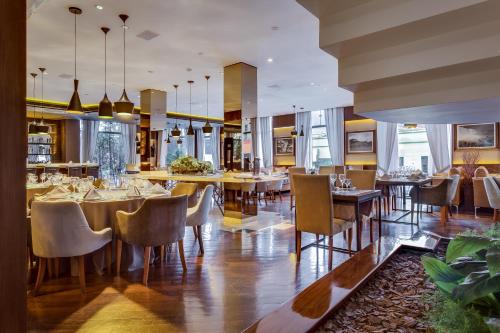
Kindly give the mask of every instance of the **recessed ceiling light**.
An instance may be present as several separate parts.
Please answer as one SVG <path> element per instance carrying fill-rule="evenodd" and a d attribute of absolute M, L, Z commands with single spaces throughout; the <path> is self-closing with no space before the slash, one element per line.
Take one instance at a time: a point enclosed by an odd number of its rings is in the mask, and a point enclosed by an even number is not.
<path fill-rule="evenodd" d="M 148 70 L 148 74 L 149 73 L 151 74 L 155 72 L 152 70 Z"/>
<path fill-rule="evenodd" d="M 274 62 L 273 61 L 273 58 L 267 58 L 267 62 L 270 63 Z"/>
<path fill-rule="evenodd" d="M 187 73 L 188 72 L 191 72 L 192 70 L 192 68 L 188 68 L 190 67 L 186 68 Z"/>
<path fill-rule="evenodd" d="M 97 8 L 95 9 L 102 10 L 103 10 L 103 6 L 98 4 L 94 6 Z"/>
<path fill-rule="evenodd" d="M 43 72 L 44 75 L 48 75 L 48 72 L 46 71 Z"/>
<path fill-rule="evenodd" d="M 316 84 L 313 82 L 311 82 L 310 85 L 313 86 Z"/>
<path fill-rule="evenodd" d="M 200 56 L 202 56 L 204 53 L 200 51 L 201 52 L 196 53 Z"/>

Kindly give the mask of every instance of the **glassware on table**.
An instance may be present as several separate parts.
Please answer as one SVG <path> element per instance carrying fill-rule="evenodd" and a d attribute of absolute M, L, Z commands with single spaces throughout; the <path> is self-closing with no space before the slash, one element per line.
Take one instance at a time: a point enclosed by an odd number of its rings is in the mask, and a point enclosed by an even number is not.
<path fill-rule="evenodd" d="M 46 182 L 47 178 L 47 174 L 45 173 L 41 173 L 40 175 L 40 179 L 42 183 Z"/>
<path fill-rule="evenodd" d="M 38 177 L 34 174 L 33 173 L 29 173 L 28 175 L 27 173 L 27 183 L 31 185 L 36 184 L 38 180 Z"/>
<path fill-rule="evenodd" d="M 336 173 L 332 173 L 331 175 L 330 173 L 330 181 L 331 185 L 335 190 L 336 186 L 337 175 Z"/>
<path fill-rule="evenodd" d="M 342 174 L 338 175 L 338 178 L 341 183 L 341 190 L 345 189 L 344 188 L 346 177 L 346 175 L 345 174 Z"/>
<path fill-rule="evenodd" d="M 346 187 L 348 191 L 351 187 L 352 182 L 351 179 L 346 178 L 344 181 L 344 182 L 346 186 Z"/>

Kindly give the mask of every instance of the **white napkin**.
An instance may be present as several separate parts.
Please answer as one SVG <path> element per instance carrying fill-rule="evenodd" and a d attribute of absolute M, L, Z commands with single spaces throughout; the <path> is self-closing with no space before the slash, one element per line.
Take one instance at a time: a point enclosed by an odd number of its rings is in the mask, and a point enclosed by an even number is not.
<path fill-rule="evenodd" d="M 129 186 L 129 188 L 126 194 L 128 198 L 129 197 L 136 197 L 141 196 L 141 194 L 139 190 L 136 186 Z"/>
<path fill-rule="evenodd" d="M 151 189 L 151 193 L 154 194 L 168 194 L 169 192 L 158 183 L 156 183 Z"/>
<path fill-rule="evenodd" d="M 153 185 L 149 180 L 145 179 L 142 180 L 142 185 L 144 189 L 150 189 L 154 186 Z"/>
<path fill-rule="evenodd" d="M 392 178 L 390 175 L 386 174 L 383 175 L 379 178 L 383 180 L 388 180 Z"/>
<path fill-rule="evenodd" d="M 62 198 L 69 194 L 71 192 L 64 186 L 57 186 L 46 194 L 45 197 L 49 199 L 54 198 Z"/>
<path fill-rule="evenodd" d="M 84 195 L 83 199 L 86 200 L 95 200 L 102 199 L 102 196 L 98 193 L 96 189 L 91 189 Z"/>

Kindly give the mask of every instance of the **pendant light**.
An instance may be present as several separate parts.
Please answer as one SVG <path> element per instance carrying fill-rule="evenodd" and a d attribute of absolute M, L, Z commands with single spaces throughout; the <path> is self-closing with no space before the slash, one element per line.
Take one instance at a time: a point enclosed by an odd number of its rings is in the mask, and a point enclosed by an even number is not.
<path fill-rule="evenodd" d="M 38 127 L 36 121 L 36 106 L 34 106 L 33 113 L 33 115 L 34 121 L 30 123 L 28 129 L 28 133 L 29 135 L 33 135 L 38 134 Z M 35 100 L 36 96 L 36 78 L 38 74 L 36 73 L 30 73 L 33 79 L 33 97 Z"/>
<path fill-rule="evenodd" d="M 169 144 L 171 143 L 170 136 L 170 131 L 167 130 L 167 138 L 166 143 Z"/>
<path fill-rule="evenodd" d="M 303 128 L 305 126 L 301 125 L 301 130 L 299 135 L 300 137 L 304 137 L 304 133 Z M 300 109 L 302 113 L 304 108 L 302 106 Z"/>
<path fill-rule="evenodd" d="M 123 23 L 123 27 L 122 25 L 123 31 L 123 90 L 122 95 L 120 99 L 114 103 L 116 112 L 119 114 L 128 115 L 132 115 L 134 110 L 134 105 L 129 99 L 127 95 L 125 87 L 126 79 L 125 62 L 126 58 L 126 54 L 125 33 L 128 28 L 125 23 L 129 16 L 121 13 L 119 16 Z"/>
<path fill-rule="evenodd" d="M 172 137 L 177 139 L 180 137 L 181 133 L 180 129 L 178 128 L 177 121 L 177 117 L 174 129 L 171 132 Z M 174 84 L 175 92 L 175 111 L 177 114 L 178 101 L 178 97 L 177 93 L 178 85 L 176 84 Z"/>
<path fill-rule="evenodd" d="M 44 77 L 46 69 L 44 68 L 39 68 L 39 69 L 41 73 L 42 82 L 41 89 L 41 100 L 42 108 L 40 114 L 41 112 L 41 120 L 37 127 L 38 130 L 38 134 L 48 134 L 50 129 L 49 126 L 44 123 L 43 107 L 44 99 Z"/>
<path fill-rule="evenodd" d="M 80 99 L 78 91 L 78 83 L 76 67 L 77 61 L 77 46 L 76 31 L 77 15 L 81 15 L 82 11 L 80 8 L 74 7 L 69 8 L 70 13 L 74 14 L 74 91 L 68 106 L 66 112 L 76 114 L 82 114 L 84 113 Z"/>
<path fill-rule="evenodd" d="M 292 129 L 291 134 L 292 138 L 296 138 L 297 136 L 297 131 L 294 125 L 293 131 Z M 293 113 L 296 118 L 296 109 L 295 111 L 296 106 L 295 105 L 291 106 L 293 107 Z"/>
<path fill-rule="evenodd" d="M 211 78 L 209 77 L 211 76 L 207 75 L 205 76 L 207 85 L 206 88 L 206 115 L 207 117 L 206 122 L 202 128 L 202 130 L 204 134 L 204 136 L 208 137 L 209 136 L 212 134 L 212 127 L 209 122 L 208 119 L 208 111 L 209 107 L 208 102 L 208 80 Z"/>
<path fill-rule="evenodd" d="M 190 112 L 189 125 L 187 132 L 187 135 L 190 136 L 194 136 L 194 130 L 192 126 L 192 117 L 191 119 L 192 111 L 192 84 L 195 82 L 191 80 L 188 81 L 189 87 L 189 93 L 190 91 L 189 98 L 189 108 Z"/>
<path fill-rule="evenodd" d="M 101 29 L 104 33 L 104 53 L 105 57 L 104 66 L 104 89 L 105 93 L 103 99 L 100 101 L 98 111 L 98 117 L 101 119 L 113 119 L 113 106 L 107 95 L 107 33 L 111 30 L 107 27 L 101 27 Z"/>

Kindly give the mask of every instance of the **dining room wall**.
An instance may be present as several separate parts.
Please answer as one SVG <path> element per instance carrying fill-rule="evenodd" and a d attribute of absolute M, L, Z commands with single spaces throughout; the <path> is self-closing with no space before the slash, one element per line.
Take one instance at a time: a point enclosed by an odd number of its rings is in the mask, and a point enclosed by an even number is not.
<path fill-rule="evenodd" d="M 284 115 L 273 116 L 273 162 L 274 166 L 279 167 L 289 167 L 295 165 L 295 153 L 296 149 L 294 144 L 294 151 L 292 155 L 276 155 L 275 146 L 275 142 L 277 138 L 286 137 L 291 137 L 291 132 L 295 125 L 295 114 L 286 114 Z M 296 140 L 293 142 L 296 143 Z"/>
<path fill-rule="evenodd" d="M 346 133 L 350 132 L 365 131 L 374 131 L 374 137 L 376 138 L 377 121 L 363 117 L 354 113 L 353 107 L 344 107 L 344 135 L 346 144 L 347 144 Z M 347 153 L 347 146 L 345 146 L 344 153 L 344 164 L 348 166 L 357 167 L 361 167 L 368 169 L 375 167 L 377 163 L 376 146 L 376 142 L 374 142 L 374 152 L 370 153 Z"/>

